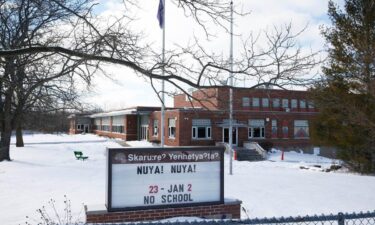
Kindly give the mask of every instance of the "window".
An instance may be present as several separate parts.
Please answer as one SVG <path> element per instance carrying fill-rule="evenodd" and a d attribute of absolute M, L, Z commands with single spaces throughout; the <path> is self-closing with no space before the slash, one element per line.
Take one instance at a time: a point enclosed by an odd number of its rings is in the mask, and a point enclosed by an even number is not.
<path fill-rule="evenodd" d="M 265 125 L 264 120 L 249 120 L 248 136 L 249 140 L 251 138 L 264 138 L 265 136 Z"/>
<path fill-rule="evenodd" d="M 282 128 L 283 139 L 284 138 L 288 138 L 289 136 L 288 121 L 283 121 Z"/>
<path fill-rule="evenodd" d="M 175 138 L 176 126 L 176 120 L 174 119 L 168 119 L 168 134 L 169 138 Z"/>
<path fill-rule="evenodd" d="M 124 133 L 124 125 L 125 119 L 124 121 L 124 116 L 115 116 L 113 117 L 112 118 L 112 132 L 120 133 Z"/>
<path fill-rule="evenodd" d="M 300 100 L 300 107 L 301 109 L 305 109 L 306 107 L 306 101 L 304 100 Z"/>
<path fill-rule="evenodd" d="M 283 109 L 288 108 L 289 108 L 289 100 L 287 99 L 282 99 L 282 108 L 285 108 Z"/>
<path fill-rule="evenodd" d="M 242 100 L 242 106 L 245 107 L 249 107 L 250 105 L 250 98 L 246 97 L 243 97 Z"/>
<path fill-rule="evenodd" d="M 192 122 L 192 139 L 211 139 L 211 121 L 208 119 L 193 119 Z"/>
<path fill-rule="evenodd" d="M 77 126 L 77 130 L 83 130 L 83 125 L 79 124 Z"/>
<path fill-rule="evenodd" d="M 153 136 L 158 136 L 158 120 L 154 120 L 153 123 Z"/>
<path fill-rule="evenodd" d="M 269 99 L 267 98 L 262 98 L 262 106 L 265 107 L 269 107 Z"/>
<path fill-rule="evenodd" d="M 271 133 L 272 131 L 271 137 L 273 138 L 277 138 L 278 134 L 277 136 L 278 131 L 277 126 L 277 120 L 272 120 L 272 126 Z"/>
<path fill-rule="evenodd" d="M 94 124 L 95 128 L 93 129 L 97 130 L 101 130 L 102 129 L 101 126 L 101 119 L 99 118 L 95 118 L 94 120 Z"/>
<path fill-rule="evenodd" d="M 120 133 L 124 133 L 124 126 L 112 125 L 112 132 Z"/>
<path fill-rule="evenodd" d="M 110 117 L 103 117 L 102 120 L 102 130 L 105 131 L 110 131 Z"/>
<path fill-rule="evenodd" d="M 272 107 L 273 105 L 273 108 L 279 108 L 280 106 L 280 99 L 273 99 L 272 105 L 273 103 Z"/>
<path fill-rule="evenodd" d="M 259 98 L 253 98 L 253 107 L 259 107 L 260 105 L 260 103 Z"/>
<path fill-rule="evenodd" d="M 301 139 L 305 138 L 309 138 L 309 130 L 308 121 L 306 120 L 295 120 L 294 123 L 294 138 L 301 138 Z"/>
<path fill-rule="evenodd" d="M 291 107 L 292 109 L 296 109 L 298 107 L 297 104 L 298 103 L 297 99 L 292 99 L 291 102 Z"/>

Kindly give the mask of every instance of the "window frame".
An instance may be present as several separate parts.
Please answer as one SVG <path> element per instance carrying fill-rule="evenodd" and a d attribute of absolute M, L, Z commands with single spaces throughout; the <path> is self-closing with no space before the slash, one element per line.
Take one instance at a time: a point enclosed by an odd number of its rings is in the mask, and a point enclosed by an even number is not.
<path fill-rule="evenodd" d="M 267 108 L 269 108 L 270 107 L 269 98 L 262 98 L 262 107 Z M 267 102 L 267 104 L 263 104 L 266 102 Z"/>
<path fill-rule="evenodd" d="M 263 120 L 263 126 L 254 126 L 250 124 L 252 122 L 249 122 L 248 129 L 248 139 L 265 139 L 266 137 L 265 127 L 266 127 L 265 121 Z M 260 136 L 258 137 L 254 137 L 255 129 L 259 129 L 259 132 Z M 258 119 L 261 120 L 262 120 L 262 119 Z M 250 119 L 249 121 L 251 121 Z"/>
<path fill-rule="evenodd" d="M 195 140 L 208 140 L 212 139 L 212 127 L 210 126 L 206 126 L 202 125 L 200 126 L 192 126 L 192 139 Z M 198 137 L 198 129 L 200 128 L 204 128 L 205 130 L 205 137 Z"/>
<path fill-rule="evenodd" d="M 112 125 L 112 132 L 114 133 L 118 133 L 122 134 L 125 133 L 124 130 L 124 126 L 122 125 Z"/>
<path fill-rule="evenodd" d="M 294 120 L 294 128 L 293 135 L 294 139 L 310 139 L 309 125 L 309 121 L 307 120 Z M 295 134 L 299 132 L 297 131 L 302 128 L 304 130 L 307 135 L 308 136 L 300 137 Z M 299 121 L 297 122 L 302 122 L 302 121 L 306 123 L 308 125 L 304 125 L 302 126 L 303 125 L 296 126 L 296 122 Z"/>
<path fill-rule="evenodd" d="M 283 109 L 285 109 L 289 108 L 289 99 L 285 98 L 283 98 L 281 102 L 281 105 Z"/>
<path fill-rule="evenodd" d="M 257 108 L 261 107 L 260 106 L 260 98 L 258 97 L 253 97 L 252 100 L 252 107 Z M 257 105 L 253 104 L 256 102 L 257 102 Z"/>
<path fill-rule="evenodd" d="M 242 107 L 250 107 L 251 104 L 250 99 L 249 97 L 242 97 Z"/>
<path fill-rule="evenodd" d="M 293 109 L 297 109 L 298 107 L 298 100 L 296 99 L 291 99 L 291 108 Z"/>
<path fill-rule="evenodd" d="M 159 133 L 159 120 L 155 119 L 154 121 L 153 119 L 153 124 L 152 128 L 153 127 L 152 131 L 153 137 L 157 137 Z"/>
<path fill-rule="evenodd" d="M 175 139 L 176 137 L 176 124 L 174 126 L 171 126 L 170 121 L 170 120 L 174 120 L 174 123 L 176 123 L 176 120 L 177 119 L 171 118 L 169 118 L 168 121 L 168 138 L 171 139 Z"/>
<path fill-rule="evenodd" d="M 278 123 L 277 125 L 278 121 L 276 119 L 272 119 L 271 122 L 271 138 L 275 139 L 278 138 Z M 276 129 L 274 134 L 274 128 Z"/>
<path fill-rule="evenodd" d="M 273 98 L 272 101 L 272 108 L 279 109 L 281 105 L 280 104 L 280 99 L 278 98 Z M 275 106 L 275 104 L 277 101 L 277 106 Z"/>

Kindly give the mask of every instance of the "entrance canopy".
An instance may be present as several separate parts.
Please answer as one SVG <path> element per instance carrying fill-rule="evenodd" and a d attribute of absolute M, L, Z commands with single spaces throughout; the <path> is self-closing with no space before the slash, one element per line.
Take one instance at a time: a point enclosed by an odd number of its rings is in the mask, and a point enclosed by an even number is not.
<path fill-rule="evenodd" d="M 246 121 L 242 121 L 232 120 L 232 126 L 235 127 L 248 127 L 248 125 Z M 216 123 L 217 126 L 220 127 L 229 127 L 230 124 L 228 123 L 230 122 L 229 119 L 226 119 L 221 122 Z"/>

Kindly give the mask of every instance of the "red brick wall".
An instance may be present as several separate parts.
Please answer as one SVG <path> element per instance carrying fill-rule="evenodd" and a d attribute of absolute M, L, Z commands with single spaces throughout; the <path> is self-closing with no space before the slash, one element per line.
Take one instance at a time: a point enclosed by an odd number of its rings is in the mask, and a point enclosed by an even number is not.
<path fill-rule="evenodd" d="M 181 134 L 185 132 L 184 130 L 181 130 L 180 126 L 181 122 L 180 113 L 178 110 L 167 110 L 169 111 L 165 111 L 164 131 L 165 141 L 165 145 L 172 146 L 181 146 Z M 151 113 L 150 118 L 149 131 L 150 137 L 150 141 L 161 140 L 161 114 L 160 110 L 155 112 Z M 169 118 L 173 118 L 177 119 L 176 122 L 176 129 L 175 138 L 169 138 L 168 129 L 168 120 Z M 157 137 L 153 136 L 153 122 L 156 118 L 158 121 L 158 135 Z"/>
<path fill-rule="evenodd" d="M 112 212 L 86 212 L 86 223 L 116 223 L 120 222 L 143 221 L 157 220 L 175 217 L 186 216 L 192 216 L 206 218 L 217 218 L 215 219 L 228 218 L 239 219 L 241 211 L 241 202 L 234 204 L 222 204 L 218 205 L 198 206 L 191 207 L 171 208 L 162 209 L 142 210 L 134 211 Z"/>
<path fill-rule="evenodd" d="M 126 140 L 127 136 L 126 134 L 120 133 L 108 132 L 106 131 L 94 130 L 94 133 L 100 136 L 103 136 L 111 138 L 118 138 Z"/>
<path fill-rule="evenodd" d="M 137 134 L 138 130 L 138 128 L 137 130 L 138 124 L 137 115 L 126 115 L 126 127 L 125 125 L 126 133 L 126 140 L 129 141 L 133 140 L 137 140 L 138 136 Z"/>
<path fill-rule="evenodd" d="M 272 98 L 279 98 L 281 103 L 281 99 L 285 98 L 289 100 L 289 106 L 290 110 L 297 111 L 305 111 L 316 112 L 316 109 L 305 109 L 299 108 L 299 100 L 298 103 L 298 108 L 294 109 L 291 109 L 291 99 L 304 100 L 308 99 L 308 91 L 292 91 L 288 90 L 266 89 L 254 89 L 238 88 L 233 90 L 233 109 L 236 110 L 266 111 L 282 111 L 286 110 L 281 107 L 275 108 L 272 107 Z M 198 90 L 193 93 L 193 96 L 204 101 L 200 102 L 194 100 L 192 101 L 194 107 L 205 107 L 212 110 L 219 109 L 225 110 L 229 109 L 229 88 L 213 88 L 209 89 L 206 89 L 203 91 Z M 179 108 L 186 107 L 191 108 L 192 104 L 185 99 L 185 94 L 181 94 L 174 97 L 174 107 Z M 251 107 L 253 106 L 245 107 L 242 106 L 242 97 L 248 97 L 251 99 L 254 97 L 259 98 L 260 102 L 260 107 Z M 270 98 L 269 107 L 263 107 L 261 98 Z"/>
<path fill-rule="evenodd" d="M 219 102 L 218 100 L 217 89 L 215 88 L 209 88 L 211 89 L 207 89 L 197 90 L 192 93 L 193 99 L 186 101 L 186 95 L 184 94 L 176 95 L 174 98 L 174 107 L 177 108 L 181 108 L 188 107 L 186 108 L 198 107 L 205 108 L 213 110 L 214 109 L 218 109 Z M 193 100 L 198 99 L 202 101 Z"/>
<path fill-rule="evenodd" d="M 237 129 L 238 135 L 238 146 L 243 146 L 244 141 L 255 141 L 260 143 L 262 142 L 269 141 L 273 143 L 275 147 L 296 148 L 303 148 L 311 145 L 310 140 L 308 139 L 294 139 L 294 120 L 311 120 L 317 113 L 305 112 L 275 112 L 269 111 L 265 112 L 249 111 L 235 111 L 233 118 L 242 123 L 247 127 L 240 127 Z M 217 125 L 223 122 L 224 119 L 228 119 L 228 114 L 222 111 L 192 110 L 175 110 L 171 111 L 166 111 L 165 132 L 165 144 L 172 146 L 210 146 L 215 145 L 216 142 L 222 142 L 223 138 L 223 128 Z M 212 124 L 211 129 L 211 140 L 196 140 L 192 139 L 192 119 L 210 119 Z M 255 139 L 256 138 L 248 139 L 248 129 L 247 125 L 249 119 L 261 119 L 265 120 L 265 138 Z M 168 118 L 173 118 L 177 118 L 176 125 L 176 139 L 168 139 Z M 271 133 L 273 119 L 277 119 L 278 133 L 277 138 L 272 138 Z M 159 130 L 160 128 L 160 112 L 154 112 L 150 118 L 150 134 L 152 134 L 152 127 L 153 119 L 156 118 L 159 120 Z M 288 125 L 288 137 L 284 139 L 282 132 L 282 125 L 283 121 L 287 121 Z M 150 140 L 160 140 L 160 129 L 158 137 L 151 137 Z"/>

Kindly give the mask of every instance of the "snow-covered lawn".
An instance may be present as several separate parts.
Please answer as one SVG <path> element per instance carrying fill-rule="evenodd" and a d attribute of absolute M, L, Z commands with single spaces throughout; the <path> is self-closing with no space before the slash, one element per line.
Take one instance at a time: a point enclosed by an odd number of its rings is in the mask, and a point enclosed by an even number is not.
<path fill-rule="evenodd" d="M 65 194 L 71 200 L 74 212 L 79 212 L 82 208 L 82 204 L 95 205 L 105 203 L 105 147 L 121 147 L 111 140 L 89 134 L 72 136 L 64 135 L 51 135 L 35 134 L 25 136 L 26 147 L 22 148 L 11 147 L 11 156 L 15 161 L 0 163 L 0 225 L 24 224 L 26 216 L 37 218 L 35 211 L 53 198 L 57 204 L 63 203 Z M 313 165 L 319 165 L 326 169 L 332 164 L 331 160 L 316 156 L 297 153 L 285 153 L 285 161 L 280 161 L 281 153 L 277 152 L 270 155 L 270 161 L 254 162 L 234 162 L 234 176 L 228 175 L 228 158 L 226 158 L 225 177 L 225 198 L 238 198 L 243 201 L 243 207 L 247 210 L 250 217 L 291 216 L 313 214 L 375 210 L 375 177 L 358 175 L 341 171 L 326 173 Z M 83 162 L 75 159 L 73 150 L 80 150 L 90 158 Z M 130 142 L 130 144 L 138 147 L 148 143 Z M 300 169 L 301 166 L 308 169 Z M 244 212 L 242 216 L 246 218 Z"/>

